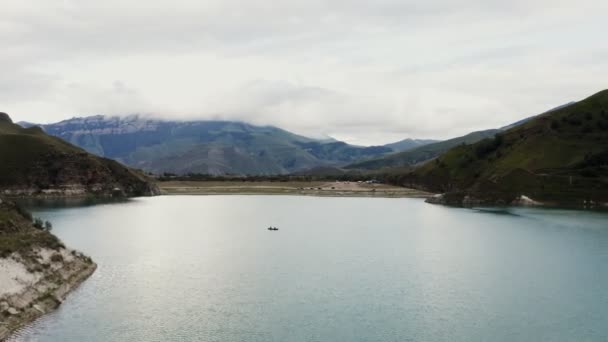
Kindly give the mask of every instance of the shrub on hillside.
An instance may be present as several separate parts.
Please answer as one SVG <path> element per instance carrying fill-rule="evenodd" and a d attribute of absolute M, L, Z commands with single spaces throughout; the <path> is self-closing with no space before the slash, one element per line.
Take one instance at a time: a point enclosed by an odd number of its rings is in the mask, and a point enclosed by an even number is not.
<path fill-rule="evenodd" d="M 475 149 L 475 153 L 479 159 L 497 150 L 501 145 L 503 141 L 502 135 L 497 134 L 493 139 L 487 138 L 478 143 Z"/>
<path fill-rule="evenodd" d="M 18 205 L 15 205 L 15 209 L 21 216 L 29 221 L 33 221 L 33 218 L 30 212 L 29 212 L 25 209 L 22 207 Z"/>
<path fill-rule="evenodd" d="M 44 224 L 43 220 L 39 218 L 35 218 L 33 222 L 33 226 L 38 229 L 43 230 L 44 228 Z"/>

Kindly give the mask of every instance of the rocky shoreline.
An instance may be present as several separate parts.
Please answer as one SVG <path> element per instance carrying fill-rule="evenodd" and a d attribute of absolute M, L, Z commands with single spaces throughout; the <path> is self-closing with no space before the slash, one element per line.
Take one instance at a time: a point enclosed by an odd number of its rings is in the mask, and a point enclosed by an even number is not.
<path fill-rule="evenodd" d="M 11 278 L 8 285 L 13 285 L 13 289 L 0 294 L 0 341 L 5 340 L 15 331 L 45 314 L 57 309 L 66 297 L 72 291 L 93 274 L 97 266 L 87 257 L 77 252 L 61 249 L 58 253 L 50 250 L 41 249 L 37 253 L 40 257 L 37 262 L 28 262 L 18 255 L 12 255 L 8 258 L 0 259 L 0 270 L 6 272 L 3 277 Z M 48 269 L 41 272 L 31 272 L 37 267 Z M 52 261 L 57 255 L 61 255 L 62 261 Z M 7 287 L 1 290 L 7 291 Z"/>
<path fill-rule="evenodd" d="M 109 188 L 100 184 L 87 186 L 80 184 L 68 184 L 60 186 L 48 188 L 22 187 L 0 188 L 0 195 L 7 198 L 27 197 L 30 198 L 50 197 L 54 198 L 59 197 L 86 197 L 90 196 L 97 197 L 120 197 L 143 196 L 157 196 L 161 194 L 160 190 L 156 184 L 150 182 L 146 187 L 141 189 L 118 187 Z"/>
<path fill-rule="evenodd" d="M 68 295 L 72 291 L 93 274 L 97 266 L 89 257 L 77 251 L 66 248 L 60 240 L 49 232 L 52 226 L 49 222 L 44 224 L 39 220 L 33 220 L 31 215 L 13 203 L 5 202 L 0 199 L 0 342 L 6 339 L 15 331 L 43 315 L 56 309 Z"/>
<path fill-rule="evenodd" d="M 532 207 L 557 207 L 583 209 L 608 209 L 608 203 L 598 202 L 589 200 L 569 201 L 558 202 L 552 201 L 543 201 L 537 200 L 525 195 L 521 195 L 511 199 L 498 199 L 494 198 L 486 199 L 471 195 L 464 195 L 461 193 L 445 193 L 441 194 L 436 194 L 427 198 L 425 201 L 426 203 L 443 205 L 468 207 L 475 206 L 509 206 Z"/>
<path fill-rule="evenodd" d="M 72 260 L 59 263 L 44 263 L 40 265 L 49 265 L 53 270 L 42 275 L 32 274 L 34 278 L 41 278 L 37 281 L 26 286 L 16 293 L 8 293 L 0 294 L 0 341 L 3 341 L 20 328 L 32 322 L 42 316 L 58 308 L 67 296 L 71 292 L 94 273 L 97 265 L 81 254 L 73 254 Z M 17 281 L 27 281 L 28 276 L 19 279 L 19 275 L 13 273 L 7 276 L 14 276 Z M 19 259 L 19 256 L 11 256 L 8 260 Z M 64 255 L 64 253 L 52 255 Z"/>

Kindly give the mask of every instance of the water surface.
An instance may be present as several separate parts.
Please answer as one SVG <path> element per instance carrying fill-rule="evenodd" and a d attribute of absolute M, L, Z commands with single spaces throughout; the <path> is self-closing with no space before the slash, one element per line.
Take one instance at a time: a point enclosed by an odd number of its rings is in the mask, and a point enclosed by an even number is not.
<path fill-rule="evenodd" d="M 608 337 L 608 215 L 581 211 L 530 209 L 473 210 L 430 205 L 418 199 L 326 198 L 288 196 L 175 196 L 137 199 L 128 202 L 83 207 L 38 209 L 35 214 L 53 222 L 54 232 L 70 246 L 89 254 L 99 264 L 99 270 L 58 309 L 20 332 L 12 341 L 395 341 L 605 341 Z M 270 224 L 281 228 L 276 233 L 265 230 Z"/>

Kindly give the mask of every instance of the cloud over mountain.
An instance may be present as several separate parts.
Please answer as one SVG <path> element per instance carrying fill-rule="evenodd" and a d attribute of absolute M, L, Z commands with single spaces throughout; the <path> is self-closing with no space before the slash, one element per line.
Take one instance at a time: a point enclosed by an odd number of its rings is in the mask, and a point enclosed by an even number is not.
<path fill-rule="evenodd" d="M 385 143 L 410 136 L 444 138 L 483 128 L 497 127 L 606 87 L 596 75 L 608 73 L 608 46 L 599 43 L 608 27 L 604 18 L 608 5 L 601 0 L 565 1 L 436 1 L 430 2 L 386 0 L 378 1 L 304 1 L 230 0 L 184 1 L 152 0 L 145 3 L 133 0 L 79 1 L 6 0 L 0 15 L 0 36 L 4 48 L 0 60 L 0 102 L 18 120 L 50 122 L 77 115 L 147 113 L 165 117 L 240 119 L 258 124 L 273 124 L 304 134 L 327 134 L 356 143 Z"/>

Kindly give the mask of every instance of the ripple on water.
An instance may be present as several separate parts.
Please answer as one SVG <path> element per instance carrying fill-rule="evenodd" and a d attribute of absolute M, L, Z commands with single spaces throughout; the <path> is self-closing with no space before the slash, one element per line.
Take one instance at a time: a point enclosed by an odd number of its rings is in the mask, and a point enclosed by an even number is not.
<path fill-rule="evenodd" d="M 10 341 L 412 341 L 541 341 L 602 340 L 608 333 L 605 319 L 608 315 L 608 242 L 607 215 L 534 209 L 471 210 L 430 205 L 416 199 L 326 198 L 283 196 L 216 196 L 186 197 L 176 196 L 138 199 L 126 203 L 74 208 L 46 209 L 35 214 L 54 223 L 54 230 L 66 243 L 92 256 L 100 268 L 55 312 L 19 331 Z M 268 225 L 281 227 L 280 235 L 267 232 Z"/>

